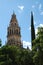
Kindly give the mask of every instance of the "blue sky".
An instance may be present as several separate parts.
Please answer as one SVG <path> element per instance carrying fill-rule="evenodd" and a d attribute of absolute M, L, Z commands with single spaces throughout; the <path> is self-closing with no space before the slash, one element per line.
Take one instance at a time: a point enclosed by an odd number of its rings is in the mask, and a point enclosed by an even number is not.
<path fill-rule="evenodd" d="M 29 48 L 31 44 L 30 45 L 31 41 L 31 35 L 30 30 L 31 20 L 31 16 L 30 18 L 31 11 L 33 11 L 34 19 L 35 30 L 37 34 L 37 28 L 38 26 L 42 26 L 43 28 L 43 0 L 0 0 L 0 37 L 2 40 L 2 45 L 4 45 L 7 40 L 7 28 L 9 25 L 9 21 L 10 23 L 11 15 L 13 14 L 13 10 L 15 12 L 19 25 L 21 28 L 21 37 L 22 35 L 21 40 L 23 41 L 23 45 L 25 48 L 28 44 Z"/>

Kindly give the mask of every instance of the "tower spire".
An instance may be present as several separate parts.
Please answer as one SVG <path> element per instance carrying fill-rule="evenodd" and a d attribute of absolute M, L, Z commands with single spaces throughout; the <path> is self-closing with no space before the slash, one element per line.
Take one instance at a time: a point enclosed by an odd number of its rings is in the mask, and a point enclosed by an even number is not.
<path fill-rule="evenodd" d="M 11 17 L 10 24 L 11 22 L 14 23 L 16 22 L 17 24 L 17 20 L 16 15 L 13 10 L 13 13 Z"/>
<path fill-rule="evenodd" d="M 12 18 L 16 18 L 16 15 L 14 11 L 13 10 Z"/>
<path fill-rule="evenodd" d="M 31 40 L 32 48 L 34 44 L 33 41 L 35 38 L 35 34 L 34 23 L 33 17 L 33 13 L 31 11 Z"/>

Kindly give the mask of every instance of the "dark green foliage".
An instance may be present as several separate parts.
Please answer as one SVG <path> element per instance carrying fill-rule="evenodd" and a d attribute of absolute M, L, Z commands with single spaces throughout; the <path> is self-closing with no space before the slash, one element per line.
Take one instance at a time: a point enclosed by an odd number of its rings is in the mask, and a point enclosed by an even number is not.
<path fill-rule="evenodd" d="M 0 38 L 0 47 L 2 44 L 2 42 Z"/>
<path fill-rule="evenodd" d="M 33 63 L 33 61 L 31 55 L 30 50 L 22 49 L 16 46 L 4 46 L 0 48 L 0 64 L 3 65 L 32 65 Z"/>
<path fill-rule="evenodd" d="M 35 38 L 35 32 L 33 20 L 33 13 L 31 11 L 31 38 L 32 48 L 34 46 L 33 41 Z"/>
<path fill-rule="evenodd" d="M 43 27 L 39 27 L 38 29 L 37 38 L 32 42 L 36 44 L 33 46 L 33 50 L 34 54 L 33 57 L 33 61 L 35 64 L 36 65 L 43 65 Z"/>

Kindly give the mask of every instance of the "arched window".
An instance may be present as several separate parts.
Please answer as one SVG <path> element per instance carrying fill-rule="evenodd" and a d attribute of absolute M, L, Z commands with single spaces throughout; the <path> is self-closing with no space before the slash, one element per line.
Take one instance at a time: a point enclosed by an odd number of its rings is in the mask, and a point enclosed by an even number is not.
<path fill-rule="evenodd" d="M 8 30 L 8 34 L 9 36 L 9 32 Z"/>
<path fill-rule="evenodd" d="M 12 30 L 12 35 L 13 33 L 13 28 Z"/>
<path fill-rule="evenodd" d="M 18 30 L 16 30 L 16 34 L 18 34 Z"/>
<path fill-rule="evenodd" d="M 13 28 L 13 33 L 14 35 L 15 31 Z"/>
<path fill-rule="evenodd" d="M 16 27 L 16 22 L 15 25 Z"/>
<path fill-rule="evenodd" d="M 10 36 L 11 34 L 11 28 L 10 30 Z"/>

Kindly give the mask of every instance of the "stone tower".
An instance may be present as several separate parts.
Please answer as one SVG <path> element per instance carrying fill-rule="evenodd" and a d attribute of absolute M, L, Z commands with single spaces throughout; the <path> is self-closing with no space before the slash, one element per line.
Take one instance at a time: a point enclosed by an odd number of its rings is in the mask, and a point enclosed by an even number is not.
<path fill-rule="evenodd" d="M 7 45 L 16 45 L 21 46 L 22 44 L 21 43 L 21 39 L 20 28 L 18 24 L 18 22 L 16 18 L 16 14 L 15 16 L 14 12 L 11 18 L 9 26 L 7 30 Z"/>

